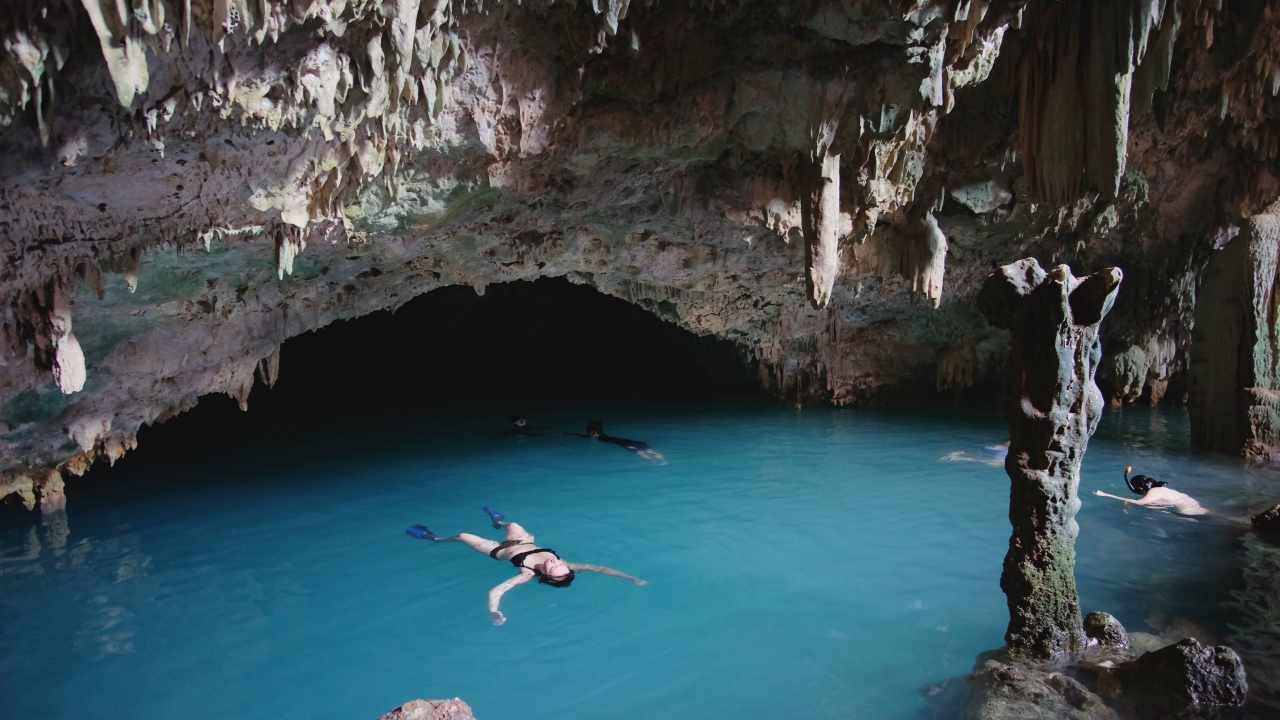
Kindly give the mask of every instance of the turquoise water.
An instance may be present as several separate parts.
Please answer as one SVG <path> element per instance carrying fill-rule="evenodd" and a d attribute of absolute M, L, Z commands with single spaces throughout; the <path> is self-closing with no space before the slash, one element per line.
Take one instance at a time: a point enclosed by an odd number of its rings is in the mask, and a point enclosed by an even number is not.
<path fill-rule="evenodd" d="M 918 718 L 954 716 L 976 654 L 1001 645 L 1006 613 L 997 578 L 1009 534 L 1004 471 L 976 462 L 941 462 L 949 452 L 984 457 L 983 446 L 1004 440 L 1003 421 L 995 416 L 913 415 L 732 405 L 706 411 L 683 407 L 599 408 L 532 418 L 555 433 L 527 439 L 501 436 L 502 418 L 382 419 L 337 430 L 207 439 L 178 457 L 152 457 L 72 485 L 68 513 L 41 523 L 7 512 L 0 527 L 0 685 L 6 718 L 371 718 L 410 698 L 461 696 L 484 718 L 632 718 L 671 714 L 692 717 Z M 1205 634 L 1223 633 L 1221 604 L 1238 576 L 1239 529 L 1228 522 L 1188 520 L 1091 497 L 1098 486 L 1120 495 L 1119 468 L 1128 461 L 1230 516 L 1270 497 L 1276 476 L 1188 454 L 1185 415 L 1128 411 L 1108 416 L 1090 448 L 1083 481 L 1079 573 L 1084 609 L 1107 609 L 1136 631 L 1195 625 Z M 459 545 L 419 542 L 404 535 L 405 526 L 421 521 L 442 532 L 487 532 L 483 504 L 500 508 L 570 560 L 610 565 L 650 580 L 648 587 L 584 573 L 569 590 L 527 585 L 507 595 L 505 627 L 489 624 L 485 592 L 512 570 Z M 600 416 L 613 434 L 648 440 L 667 460 L 650 463 L 618 448 L 560 435 Z"/>

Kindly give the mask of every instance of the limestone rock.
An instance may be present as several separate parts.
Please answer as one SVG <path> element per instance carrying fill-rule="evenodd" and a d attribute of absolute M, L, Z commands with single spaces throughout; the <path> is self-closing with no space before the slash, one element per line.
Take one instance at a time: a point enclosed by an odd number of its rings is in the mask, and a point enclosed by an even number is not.
<path fill-rule="evenodd" d="M 0 476 L 0 499 L 13 495 L 17 496 L 19 501 L 28 510 L 33 510 L 36 506 L 36 494 L 35 483 L 29 475 L 20 473 L 8 476 Z"/>
<path fill-rule="evenodd" d="M 1075 679 L 1051 669 L 988 658 L 970 679 L 974 689 L 964 717 L 968 720 L 1119 720 L 1119 716 L 1100 698 Z"/>
<path fill-rule="evenodd" d="M 1194 639 L 1186 639 L 1178 643 L 1145 655 L 1116 668 L 1116 676 L 1123 690 L 1123 701 L 1141 718 L 1177 718 L 1200 717 L 1205 713 L 1227 708 L 1237 708 L 1244 705 L 1248 692 L 1248 685 L 1243 663 L 1236 652 L 1226 646 L 1204 646 Z"/>
<path fill-rule="evenodd" d="M 1276 303 L 1280 296 L 1280 213 L 1249 217 L 1240 233 L 1210 261 L 1196 310 L 1195 338 L 1192 349 L 1190 398 L 1193 442 L 1200 448 L 1242 455 L 1256 460 L 1274 460 L 1280 457 L 1280 331 L 1276 322 Z"/>
<path fill-rule="evenodd" d="M 1013 199 L 1013 194 L 1003 183 L 997 180 L 987 180 L 982 182 L 970 183 L 951 189 L 949 193 L 950 197 L 976 214 L 984 214 L 989 213 L 1010 203 Z"/>
<path fill-rule="evenodd" d="M 1031 257 L 999 268 L 989 276 L 979 296 L 979 307 L 991 323 L 1011 331 L 1009 382 L 1006 413 L 1011 437 L 1006 468 L 1012 481 L 1009 516 L 1013 528 L 1001 578 L 1011 617 L 1005 639 L 1011 653 L 1045 660 L 1072 656 L 1084 648 L 1085 641 L 1074 574 L 1080 464 L 1101 416 L 1104 401 L 1094 379 L 1102 355 L 1099 326 L 1114 303 L 1123 274 L 1113 267 L 1078 280 L 1065 265 L 1046 272 Z"/>
<path fill-rule="evenodd" d="M 1270 537 L 1280 537 L 1280 503 L 1270 508 L 1253 516 L 1251 520 L 1251 523 L 1255 530 Z"/>
<path fill-rule="evenodd" d="M 1083 623 L 1084 632 L 1090 640 L 1106 647 L 1120 649 L 1128 647 L 1129 642 L 1128 636 L 1122 624 L 1113 616 L 1104 612 L 1094 612 L 1085 616 Z"/>
<path fill-rule="evenodd" d="M 379 720 L 475 720 L 475 716 L 467 703 L 458 698 L 454 698 L 450 700 L 425 700 L 419 699 L 410 701 L 396 708 L 381 716 Z"/>
<path fill-rule="evenodd" d="M 61 472 L 51 469 L 37 487 L 40 509 L 43 514 L 47 515 L 64 511 L 66 504 L 65 487 Z"/>

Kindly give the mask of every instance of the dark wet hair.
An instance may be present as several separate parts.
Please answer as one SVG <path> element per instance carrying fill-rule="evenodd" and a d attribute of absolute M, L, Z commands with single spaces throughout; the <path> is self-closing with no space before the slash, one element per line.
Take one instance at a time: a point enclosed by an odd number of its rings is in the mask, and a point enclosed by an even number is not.
<path fill-rule="evenodd" d="M 574 571 L 570 570 L 567 574 L 556 578 L 540 573 L 538 574 L 539 582 L 556 587 L 568 587 L 573 581 L 575 577 Z"/>
<path fill-rule="evenodd" d="M 588 434 L 592 434 L 594 432 L 599 434 L 603 434 L 603 425 L 601 421 L 597 420 L 592 420 L 587 425 L 586 429 Z"/>

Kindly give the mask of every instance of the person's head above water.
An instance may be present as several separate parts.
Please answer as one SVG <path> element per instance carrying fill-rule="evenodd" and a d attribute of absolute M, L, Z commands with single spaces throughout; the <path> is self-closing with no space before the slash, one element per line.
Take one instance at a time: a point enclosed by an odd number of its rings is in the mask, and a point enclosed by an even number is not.
<path fill-rule="evenodd" d="M 1146 495 L 1153 488 L 1168 486 L 1166 482 L 1141 474 L 1130 477 L 1133 467 L 1127 464 L 1124 469 L 1124 479 L 1126 484 L 1132 492 L 1140 496 Z"/>
<path fill-rule="evenodd" d="M 574 579 L 575 573 L 564 561 L 557 557 L 552 557 L 534 568 L 540 582 L 556 587 L 568 587 Z"/>
<path fill-rule="evenodd" d="M 587 424 L 586 431 L 589 436 L 594 438 L 603 435 L 603 426 L 601 421 L 597 420 L 592 420 Z"/>

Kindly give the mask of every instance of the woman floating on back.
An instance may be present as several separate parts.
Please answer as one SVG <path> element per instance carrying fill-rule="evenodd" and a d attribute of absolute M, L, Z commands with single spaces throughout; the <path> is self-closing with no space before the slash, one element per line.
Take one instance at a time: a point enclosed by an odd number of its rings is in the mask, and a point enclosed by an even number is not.
<path fill-rule="evenodd" d="M 1208 514 L 1208 510 L 1202 506 L 1192 497 L 1167 487 L 1167 483 L 1145 475 L 1135 475 L 1131 478 L 1132 466 L 1126 466 L 1124 472 L 1124 480 L 1127 487 L 1135 494 L 1141 497 L 1138 501 L 1109 494 L 1101 490 L 1096 490 L 1094 495 L 1119 500 L 1124 503 L 1160 509 L 1169 508 L 1180 515 L 1195 516 Z"/>
<path fill-rule="evenodd" d="M 424 525 L 413 525 L 405 531 L 414 538 L 438 542 L 449 541 L 459 542 L 496 560 L 509 561 L 518 571 L 515 576 L 493 587 L 488 593 L 488 608 L 494 625 L 503 625 L 507 619 L 500 609 L 501 598 L 511 589 L 534 580 L 552 587 L 568 587 L 573 581 L 577 572 L 586 571 L 626 579 L 639 586 L 647 585 L 646 581 L 605 566 L 564 561 L 554 550 L 536 545 L 534 536 L 517 523 L 506 520 L 503 514 L 487 507 L 483 508 L 495 529 L 505 530 L 505 540 L 499 542 L 465 532 L 442 538 Z"/>

